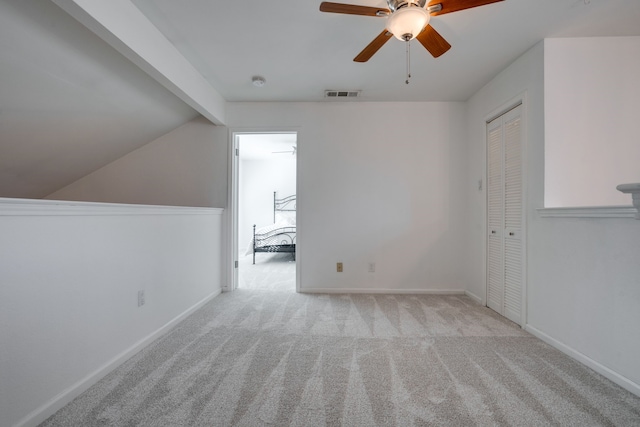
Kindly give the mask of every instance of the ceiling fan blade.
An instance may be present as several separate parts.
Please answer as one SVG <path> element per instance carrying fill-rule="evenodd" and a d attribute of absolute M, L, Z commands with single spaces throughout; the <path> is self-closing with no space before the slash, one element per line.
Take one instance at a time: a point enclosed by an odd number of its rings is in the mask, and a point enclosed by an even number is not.
<path fill-rule="evenodd" d="M 440 56 L 449 50 L 451 46 L 431 25 L 427 25 L 424 29 L 416 38 L 432 55 L 435 59 Z"/>
<path fill-rule="evenodd" d="M 290 153 L 295 154 L 297 149 L 297 147 L 293 145 L 291 150 L 282 151 L 270 152 L 273 154 L 286 153 Z"/>
<path fill-rule="evenodd" d="M 329 2 L 322 2 L 320 6 L 320 11 L 325 12 L 359 15 L 368 16 L 386 16 L 391 12 L 385 8 L 380 8 L 356 5 L 345 4 Z"/>
<path fill-rule="evenodd" d="M 385 29 L 367 46 L 354 58 L 354 62 L 366 62 L 393 36 Z"/>
<path fill-rule="evenodd" d="M 493 3 L 504 1 L 505 0 L 432 0 L 428 3 L 427 7 L 439 4 L 443 7 L 441 10 L 436 12 L 432 12 L 431 15 L 434 16 L 455 12 L 471 8 L 487 5 Z"/>

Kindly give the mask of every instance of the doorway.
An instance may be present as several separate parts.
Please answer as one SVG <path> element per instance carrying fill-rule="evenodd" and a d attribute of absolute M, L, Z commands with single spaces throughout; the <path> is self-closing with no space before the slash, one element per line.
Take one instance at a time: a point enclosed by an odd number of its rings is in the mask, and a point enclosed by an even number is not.
<path fill-rule="evenodd" d="M 268 133 L 234 133 L 234 169 L 235 185 L 233 185 L 236 204 L 234 225 L 235 253 L 234 288 L 296 292 L 297 272 L 296 253 L 297 239 L 297 132 L 270 132 Z"/>

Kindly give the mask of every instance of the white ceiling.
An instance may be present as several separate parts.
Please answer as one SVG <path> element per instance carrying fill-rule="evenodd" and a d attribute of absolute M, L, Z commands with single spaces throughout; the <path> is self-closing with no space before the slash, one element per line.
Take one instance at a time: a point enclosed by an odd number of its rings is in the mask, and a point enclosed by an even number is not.
<path fill-rule="evenodd" d="M 465 101 L 512 61 L 545 37 L 640 35 L 640 0 L 510 0 L 432 18 L 431 24 L 452 46 L 450 51 L 435 60 L 417 41 L 412 43 L 411 67 L 412 77 L 410 84 L 405 84 L 405 45 L 393 38 L 367 63 L 354 63 L 353 58 L 385 27 L 385 18 L 323 13 L 319 11 L 320 0 L 254 0 L 232 1 L 190 0 L 131 0 L 228 101 L 322 101 L 325 89 L 362 90 L 362 101 Z M 386 0 L 353 0 L 344 3 L 386 7 Z M 263 76 L 267 82 L 261 89 L 250 84 L 253 75 Z"/>
<path fill-rule="evenodd" d="M 200 73 L 211 87 L 210 100 L 218 94 L 227 101 L 323 101 L 324 89 L 362 90 L 361 101 L 465 101 L 517 57 L 545 37 L 615 36 L 640 35 L 640 0 L 511 0 L 432 18 L 432 26 L 453 45 L 452 49 L 436 60 L 417 43 L 412 43 L 412 83 L 405 85 L 405 46 L 392 38 L 368 63 L 355 63 L 351 60 L 384 28 L 384 18 L 320 13 L 320 0 L 233 1 L 189 0 L 131 0 L 134 10 L 164 34 L 166 44 L 186 58 L 186 64 Z M 120 157 L 197 116 L 198 102 L 191 103 L 150 71 L 134 59 L 130 62 L 110 40 L 111 46 L 55 4 L 79 3 L 75 0 L 0 0 L 0 197 L 42 197 Z M 83 4 L 99 5 L 119 18 L 123 27 L 128 21 L 114 11 L 128 1 L 97 0 Z M 385 6 L 384 0 L 353 0 L 354 5 Z M 250 84 L 253 75 L 263 76 L 267 82 L 261 89 Z M 128 35 L 135 37 L 137 28 L 128 28 Z"/>

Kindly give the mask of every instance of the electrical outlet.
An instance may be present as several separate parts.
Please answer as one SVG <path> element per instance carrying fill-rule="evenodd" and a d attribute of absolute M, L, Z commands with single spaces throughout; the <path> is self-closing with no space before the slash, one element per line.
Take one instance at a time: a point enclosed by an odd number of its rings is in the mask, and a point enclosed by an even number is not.
<path fill-rule="evenodd" d="M 138 293 L 138 307 L 140 307 L 144 305 L 145 303 L 145 291 L 143 290 L 139 290 Z"/>
<path fill-rule="evenodd" d="M 342 262 L 338 262 L 337 265 L 337 272 L 343 272 L 343 264 Z"/>
<path fill-rule="evenodd" d="M 369 262 L 368 265 L 368 272 L 373 273 L 375 272 L 376 265 L 375 262 Z"/>

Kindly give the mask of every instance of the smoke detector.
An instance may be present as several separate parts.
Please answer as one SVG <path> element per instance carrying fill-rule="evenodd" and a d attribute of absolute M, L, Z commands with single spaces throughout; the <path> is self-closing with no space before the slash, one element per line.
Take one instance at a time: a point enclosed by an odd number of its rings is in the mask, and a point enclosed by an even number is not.
<path fill-rule="evenodd" d="M 266 83 L 266 79 L 260 76 L 255 76 L 253 77 L 252 78 L 252 84 L 257 87 L 263 87 Z"/>

